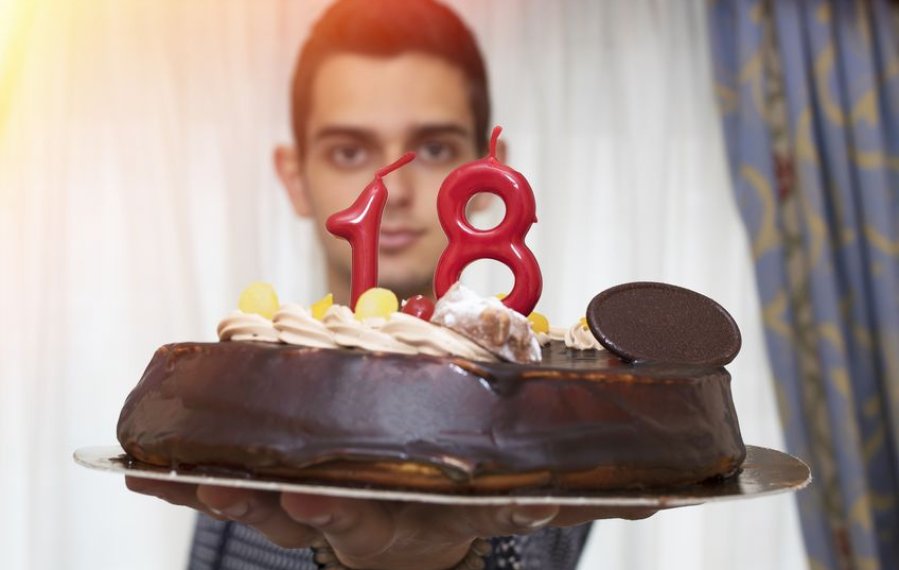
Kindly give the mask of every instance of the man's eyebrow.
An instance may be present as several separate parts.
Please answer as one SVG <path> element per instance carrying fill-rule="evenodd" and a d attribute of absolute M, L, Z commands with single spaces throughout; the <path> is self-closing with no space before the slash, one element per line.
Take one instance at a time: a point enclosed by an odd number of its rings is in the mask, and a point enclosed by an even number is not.
<path fill-rule="evenodd" d="M 418 126 L 414 129 L 414 138 L 419 139 L 444 135 L 457 135 L 463 137 L 470 137 L 471 133 L 470 129 L 455 123 L 436 123 L 434 124 L 425 124 Z"/>
<path fill-rule="evenodd" d="M 312 137 L 312 141 L 315 142 L 324 139 L 335 137 L 340 137 L 358 139 L 367 142 L 372 142 L 375 138 L 374 134 L 365 129 L 347 126 L 335 125 L 337 126 L 325 126 L 315 132 Z"/>
<path fill-rule="evenodd" d="M 314 132 L 311 138 L 312 142 L 316 142 L 330 138 L 347 138 L 372 143 L 376 142 L 377 136 L 370 130 L 357 127 L 341 125 L 326 125 Z M 450 122 L 448 123 L 428 123 L 415 126 L 412 130 L 412 139 L 417 140 L 432 137 L 453 135 L 465 138 L 472 136 L 470 129 L 460 124 Z"/>

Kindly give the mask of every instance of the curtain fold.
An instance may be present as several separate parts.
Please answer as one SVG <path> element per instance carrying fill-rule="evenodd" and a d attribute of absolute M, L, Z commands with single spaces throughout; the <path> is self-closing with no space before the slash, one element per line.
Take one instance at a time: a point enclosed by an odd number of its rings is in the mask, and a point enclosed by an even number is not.
<path fill-rule="evenodd" d="M 789 449 L 809 462 L 816 480 L 810 490 L 798 496 L 806 545 L 812 568 L 890 569 L 899 567 L 899 288 L 899 66 L 899 37 L 891 6 L 884 0 L 808 0 L 742 2 L 734 0 L 711 3 L 709 21 L 717 84 L 735 192 L 751 242 L 768 346 Z"/>

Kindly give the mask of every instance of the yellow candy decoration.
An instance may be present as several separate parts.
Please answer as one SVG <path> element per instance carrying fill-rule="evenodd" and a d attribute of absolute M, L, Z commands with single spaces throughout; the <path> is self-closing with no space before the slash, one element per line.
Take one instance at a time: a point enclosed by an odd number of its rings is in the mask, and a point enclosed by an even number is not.
<path fill-rule="evenodd" d="M 391 314 L 398 311 L 399 307 L 399 303 L 398 299 L 394 293 L 387 289 L 375 287 L 367 290 L 360 295 L 356 303 L 355 312 L 355 317 L 359 320 L 363 320 L 374 317 L 386 318 Z"/>
<path fill-rule="evenodd" d="M 579 320 L 580 325 L 584 328 L 586 329 L 588 326 L 587 320 L 586 317 L 581 317 Z"/>
<path fill-rule="evenodd" d="M 549 322 L 547 318 L 540 313 L 536 311 L 527 316 L 528 320 L 532 329 L 536 333 L 548 334 L 549 330 Z"/>
<path fill-rule="evenodd" d="M 310 309 L 313 317 L 318 320 L 322 320 L 326 312 L 333 304 L 333 294 L 329 293 L 311 305 Z"/>
<path fill-rule="evenodd" d="M 265 318 L 270 320 L 278 310 L 280 305 L 276 292 L 271 284 L 262 282 L 253 282 L 241 292 L 238 303 L 238 307 L 242 312 L 257 314 Z"/>

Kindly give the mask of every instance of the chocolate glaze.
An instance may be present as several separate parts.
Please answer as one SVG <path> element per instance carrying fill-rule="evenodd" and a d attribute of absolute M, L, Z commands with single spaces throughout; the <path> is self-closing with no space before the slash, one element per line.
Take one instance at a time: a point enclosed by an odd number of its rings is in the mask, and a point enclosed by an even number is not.
<path fill-rule="evenodd" d="M 701 366 L 723 366 L 735 358 L 741 348 L 741 337 L 739 329 L 731 315 L 714 300 L 691 290 L 664 283 L 650 282 L 632 282 L 612 287 L 595 296 L 589 304 L 586 313 L 589 327 L 602 346 L 628 361 L 680 362 Z"/>
<path fill-rule="evenodd" d="M 160 348 L 126 401 L 118 423 L 117 437 L 128 453 L 144 461 L 169 465 L 208 465 L 244 469 L 254 473 L 303 468 L 337 459 L 410 461 L 437 466 L 453 480 L 464 482 L 480 475 L 535 471 L 576 472 L 605 466 L 706 473 L 710 466 L 718 466 L 720 476 L 733 473 L 746 455 L 730 393 L 730 376 L 723 368 L 657 364 L 631 365 L 604 351 L 575 351 L 556 341 L 544 348 L 544 362 L 534 365 L 476 362 L 461 359 L 372 353 L 341 349 L 316 349 L 252 342 L 170 344 Z"/>

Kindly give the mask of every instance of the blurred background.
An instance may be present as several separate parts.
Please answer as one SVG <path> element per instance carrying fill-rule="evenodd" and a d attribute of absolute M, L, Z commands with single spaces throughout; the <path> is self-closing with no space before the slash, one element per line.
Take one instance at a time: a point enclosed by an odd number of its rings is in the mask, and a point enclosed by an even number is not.
<path fill-rule="evenodd" d="M 509 163 L 528 178 L 536 194 L 540 221 L 528 237 L 546 278 L 539 310 L 559 325 L 574 322 L 596 292 L 625 281 L 658 279 L 698 290 L 725 305 L 743 329 L 743 351 L 729 368 L 744 439 L 749 444 L 790 450 L 810 463 L 819 479 L 803 493 L 803 526 L 793 495 L 678 509 L 639 522 L 611 521 L 595 524 L 581 569 L 700 569 L 895 568 L 896 511 L 899 320 L 896 316 L 899 209 L 895 17 L 888 2 L 791 2 L 447 0 L 474 29 L 488 62 L 495 113 L 509 147 Z M 70 455 L 81 446 L 113 444 L 119 409 L 156 347 L 169 341 L 215 339 L 215 326 L 251 280 L 270 281 L 283 299 L 307 304 L 325 292 L 316 245 L 308 223 L 295 218 L 271 166 L 273 145 L 289 141 L 288 80 L 299 44 L 327 1 L 0 0 L 0 401 L 0 566 L 7 569 L 152 569 L 184 567 L 193 520 L 192 512 L 126 491 L 121 477 L 77 468 Z M 507 270 L 484 262 L 465 275 L 485 295 L 507 288 Z M 827 113 L 836 113 L 845 146 L 832 144 Z M 847 156 L 845 180 L 829 166 L 842 151 Z M 854 242 L 862 253 L 858 264 L 841 253 Z M 855 49 L 856 31 L 871 53 Z M 839 205 L 843 187 L 854 210 Z"/>

